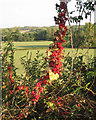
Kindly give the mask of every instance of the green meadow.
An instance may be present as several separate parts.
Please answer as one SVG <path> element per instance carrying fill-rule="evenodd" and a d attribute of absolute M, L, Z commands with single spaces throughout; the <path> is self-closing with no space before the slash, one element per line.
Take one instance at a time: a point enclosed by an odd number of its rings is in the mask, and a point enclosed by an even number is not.
<path fill-rule="evenodd" d="M 29 53 L 32 53 L 32 59 L 36 56 L 36 52 L 39 51 L 39 52 L 44 54 L 45 55 L 46 55 L 46 51 L 51 43 L 53 42 L 49 41 L 37 41 L 39 42 L 33 41 L 35 42 L 14 42 L 15 54 L 14 53 L 15 61 L 15 65 L 18 69 L 17 68 L 17 73 L 19 76 L 22 72 L 23 75 L 24 70 L 23 66 L 22 66 L 20 58 L 26 55 L 29 50 Z M 73 55 L 74 57 L 80 55 L 85 55 L 84 60 L 85 61 L 86 61 L 87 51 L 87 49 L 80 49 L 78 50 L 78 54 L 76 54 L 76 49 L 73 50 Z M 69 52 L 69 55 L 72 56 L 72 49 L 70 48 L 64 48 L 65 57 Z M 90 59 L 91 58 L 94 56 L 94 49 L 89 49 L 89 55 L 88 53 Z M 2 43 L 2 46 L 5 46 L 5 43 Z"/>

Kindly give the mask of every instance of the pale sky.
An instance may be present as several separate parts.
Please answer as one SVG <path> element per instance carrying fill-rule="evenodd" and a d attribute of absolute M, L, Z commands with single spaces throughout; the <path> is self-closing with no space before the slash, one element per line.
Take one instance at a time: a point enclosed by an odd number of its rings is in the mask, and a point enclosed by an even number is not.
<path fill-rule="evenodd" d="M 1 16 L 0 23 L 0 28 L 4 28 L 17 27 L 22 26 L 20 27 L 27 26 L 50 26 L 55 25 L 54 16 L 57 16 L 57 12 L 55 8 L 55 4 L 60 2 L 58 1 L 60 0 L 0 0 L 0 12 Z M 76 0 L 70 0 L 72 1 L 68 3 L 68 7 L 69 11 L 75 10 L 74 9 L 74 5 L 75 7 Z"/>

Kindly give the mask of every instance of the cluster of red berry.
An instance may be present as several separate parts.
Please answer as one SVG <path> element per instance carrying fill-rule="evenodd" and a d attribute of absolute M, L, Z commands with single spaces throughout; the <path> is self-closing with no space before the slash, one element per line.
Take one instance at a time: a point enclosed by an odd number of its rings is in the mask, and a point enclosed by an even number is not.
<path fill-rule="evenodd" d="M 11 82 L 13 85 L 14 81 L 12 77 L 12 66 L 10 66 L 8 67 L 9 73 L 9 77 L 11 80 Z"/>
<path fill-rule="evenodd" d="M 20 84 L 17 88 L 17 85 L 15 85 L 16 89 L 16 91 L 21 90 L 26 91 L 27 96 L 29 93 L 28 86 L 21 86 Z M 9 68 L 8 66 L 9 75 L 9 79 L 11 80 L 11 87 L 14 83 L 14 81 L 12 75 L 12 66 L 8 64 Z M 13 94 L 14 90 L 9 90 L 10 94 Z"/>
<path fill-rule="evenodd" d="M 41 93 L 43 93 L 43 91 L 44 87 L 41 87 L 47 84 L 49 82 L 47 81 L 49 78 L 49 74 L 47 72 L 47 75 L 40 78 L 38 83 L 36 83 L 36 84 L 33 91 L 32 92 L 32 96 L 31 94 L 32 99 L 32 103 L 33 101 L 36 105 L 36 103 L 39 99 Z"/>
<path fill-rule="evenodd" d="M 8 63 L 9 68 L 8 66 L 9 78 L 11 80 L 10 83 L 11 81 L 11 86 L 13 86 L 14 82 L 13 78 L 12 77 L 12 65 L 11 67 Z M 13 90 L 9 90 L 10 94 L 13 94 L 14 91 Z"/>
<path fill-rule="evenodd" d="M 62 2 L 61 1 L 60 5 L 56 4 L 56 8 L 58 11 L 58 17 L 54 17 L 55 19 L 56 24 L 60 25 L 59 26 L 59 30 L 56 31 L 54 35 L 55 35 L 55 39 L 53 40 L 53 44 L 51 46 L 49 50 L 52 54 L 49 56 L 49 65 L 52 69 L 52 72 L 57 73 L 59 74 L 62 70 L 62 65 L 61 58 L 64 57 L 64 54 L 61 54 L 64 48 L 63 49 L 62 43 L 67 42 L 62 38 L 64 37 L 67 30 L 67 26 L 66 28 L 65 24 L 67 20 L 66 16 L 67 12 L 67 7 L 66 3 Z"/>

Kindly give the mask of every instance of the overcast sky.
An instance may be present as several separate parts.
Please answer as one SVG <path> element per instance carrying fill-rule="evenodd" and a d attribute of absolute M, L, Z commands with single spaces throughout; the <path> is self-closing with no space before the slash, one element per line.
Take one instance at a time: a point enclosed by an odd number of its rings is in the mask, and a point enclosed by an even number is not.
<path fill-rule="evenodd" d="M 0 23 L 0 28 L 6 28 L 22 26 L 22 27 L 25 26 L 50 26 L 55 25 L 54 19 L 54 16 L 58 15 L 57 14 L 57 12 L 55 8 L 55 4 L 60 2 L 58 1 L 60 0 L 0 0 L 0 12 L 1 16 Z M 76 2 L 76 0 L 70 0 L 72 1 L 68 3 L 68 7 L 69 11 L 73 10 Z"/>

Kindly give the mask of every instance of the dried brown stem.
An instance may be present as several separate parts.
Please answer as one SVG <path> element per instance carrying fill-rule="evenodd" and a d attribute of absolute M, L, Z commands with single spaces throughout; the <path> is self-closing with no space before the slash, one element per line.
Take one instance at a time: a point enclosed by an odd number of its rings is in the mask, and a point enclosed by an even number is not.
<path fill-rule="evenodd" d="M 89 26 L 89 30 L 88 30 L 89 32 L 88 36 L 88 40 L 87 53 L 87 70 L 88 72 L 88 68 L 89 56 L 89 47 L 90 37 L 90 33 L 91 21 L 91 15 L 90 13 L 90 19 Z"/>

